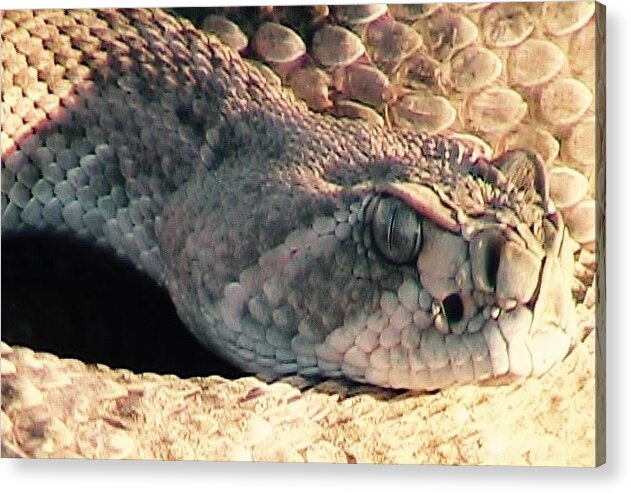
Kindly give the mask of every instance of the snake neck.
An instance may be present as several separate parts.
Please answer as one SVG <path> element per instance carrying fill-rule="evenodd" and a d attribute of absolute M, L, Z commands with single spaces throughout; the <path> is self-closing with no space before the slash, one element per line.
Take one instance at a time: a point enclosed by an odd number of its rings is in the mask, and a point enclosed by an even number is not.
<path fill-rule="evenodd" d="M 266 93 L 263 78 L 223 45 L 188 24 L 157 10 L 40 12 L 27 23 L 31 42 L 26 48 L 19 43 L 19 28 L 9 15 L 3 17 L 3 46 L 12 61 L 5 69 L 3 96 L 13 103 L 11 112 L 3 116 L 2 167 L 2 234 L 28 229 L 68 233 L 113 249 L 162 284 L 166 267 L 155 235 L 155 224 L 174 193 L 193 177 L 213 169 L 241 143 L 235 123 L 246 110 L 259 114 L 274 101 L 277 106 L 290 105 L 285 96 Z M 25 50 L 35 71 L 25 65 Z M 263 147 L 263 141 L 246 143 Z"/>

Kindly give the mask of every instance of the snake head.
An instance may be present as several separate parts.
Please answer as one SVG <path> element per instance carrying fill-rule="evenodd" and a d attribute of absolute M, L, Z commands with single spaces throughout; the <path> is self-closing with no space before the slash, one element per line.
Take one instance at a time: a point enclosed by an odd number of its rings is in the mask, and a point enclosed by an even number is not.
<path fill-rule="evenodd" d="M 541 374 L 566 355 L 573 341 L 575 328 L 571 287 L 573 268 L 573 255 L 570 240 L 562 218 L 549 198 L 545 170 L 538 155 L 515 150 L 491 162 L 477 160 L 466 179 L 467 183 L 444 188 L 412 179 L 382 184 L 365 206 L 366 225 L 370 230 L 373 244 L 387 263 L 412 266 L 419 278 L 417 283 L 414 274 L 402 283 L 397 293 L 397 302 L 416 310 L 420 307 L 410 298 L 425 296 L 425 308 L 431 309 L 431 323 L 425 322 L 418 338 L 418 353 L 415 366 L 408 357 L 408 370 L 388 372 L 388 383 L 395 387 L 438 388 L 452 383 L 503 377 L 522 377 Z M 403 334 L 402 343 L 415 354 L 413 347 L 417 338 Z M 461 186 L 471 192 L 464 200 L 459 200 Z M 384 385 L 383 372 L 374 372 L 377 383 Z M 478 202 L 469 199 L 477 194 Z"/>
<path fill-rule="evenodd" d="M 271 242 L 265 236 L 276 231 L 263 220 L 253 219 L 236 239 L 251 238 L 251 243 L 235 241 L 232 248 L 207 250 L 191 242 L 211 242 L 219 233 L 214 226 L 188 236 L 188 244 L 173 251 L 194 253 L 194 261 L 179 261 L 198 283 L 184 301 L 196 294 L 200 305 L 182 302 L 179 307 L 199 306 L 199 312 L 180 311 L 192 330 L 207 346 L 225 346 L 225 353 L 247 369 L 274 377 L 295 372 L 308 377 L 343 377 L 384 387 L 429 390 L 456 384 L 540 375 L 567 354 L 574 337 L 572 288 L 573 252 L 563 221 L 548 196 L 545 170 L 538 156 L 518 151 L 490 161 L 460 151 L 459 143 L 441 140 L 440 156 L 426 155 L 421 167 L 416 162 L 368 163 L 358 181 L 327 189 L 325 203 L 295 186 L 293 194 L 274 194 L 274 201 L 289 201 L 282 211 L 284 224 L 304 215 L 306 219 L 285 233 L 252 260 L 234 252 L 246 252 Z M 235 280 L 210 291 L 205 287 L 222 276 L 221 270 L 208 274 L 220 253 L 234 263 L 241 260 L 246 269 L 237 266 Z M 216 189 L 203 204 L 210 204 L 205 217 L 231 210 L 217 207 L 211 199 L 222 192 Z M 169 284 L 175 300 L 183 285 L 174 277 Z M 227 222 L 233 229 L 243 218 Z M 222 233 L 220 245 L 231 238 Z M 187 193 L 182 197 L 198 197 L 200 193 Z"/>

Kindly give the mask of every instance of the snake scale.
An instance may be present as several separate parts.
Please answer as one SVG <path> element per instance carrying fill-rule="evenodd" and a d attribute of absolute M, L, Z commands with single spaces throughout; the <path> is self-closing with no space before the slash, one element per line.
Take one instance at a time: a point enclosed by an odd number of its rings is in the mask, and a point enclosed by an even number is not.
<path fill-rule="evenodd" d="M 248 371 L 276 379 L 293 374 L 309 379 L 340 377 L 385 388 L 427 390 L 489 380 L 508 381 L 543 375 L 579 341 L 571 288 L 574 264 L 573 244 L 549 194 L 545 168 L 536 153 L 512 151 L 490 161 L 456 140 L 405 131 L 386 131 L 361 122 L 313 114 L 286 92 L 268 86 L 262 75 L 216 39 L 200 32 L 189 23 L 155 10 L 76 11 L 5 12 L 3 16 L 3 100 L 11 102 L 2 122 L 2 235 L 33 229 L 69 233 L 116 251 L 168 290 L 179 314 L 196 338 Z"/>

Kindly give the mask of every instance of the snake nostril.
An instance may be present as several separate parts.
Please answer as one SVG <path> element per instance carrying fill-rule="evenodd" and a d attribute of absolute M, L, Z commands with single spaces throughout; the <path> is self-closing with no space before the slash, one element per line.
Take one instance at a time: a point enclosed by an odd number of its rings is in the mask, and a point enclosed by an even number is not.
<path fill-rule="evenodd" d="M 457 293 L 452 293 L 443 299 L 442 303 L 445 316 L 450 323 L 456 323 L 463 319 L 462 318 L 464 314 L 464 307 L 461 296 Z"/>

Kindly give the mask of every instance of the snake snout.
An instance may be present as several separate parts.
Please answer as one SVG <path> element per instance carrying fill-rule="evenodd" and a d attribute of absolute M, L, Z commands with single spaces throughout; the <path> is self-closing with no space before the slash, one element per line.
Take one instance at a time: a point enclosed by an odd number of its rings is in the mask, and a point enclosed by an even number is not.
<path fill-rule="evenodd" d="M 565 357 L 574 341 L 576 332 L 574 302 L 571 293 L 571 287 L 573 272 L 573 254 L 566 230 L 560 218 L 555 223 L 556 227 L 547 229 L 545 242 L 546 246 L 544 254 L 540 257 L 534 253 L 517 247 L 512 242 L 508 242 L 503 249 L 501 264 L 504 260 L 511 267 L 504 270 L 505 274 L 498 273 L 497 300 L 514 295 L 521 302 L 514 310 L 504 312 L 498 319 L 500 330 L 507 344 L 510 362 L 510 374 L 514 376 L 540 375 L 544 373 L 555 363 Z"/>
<path fill-rule="evenodd" d="M 533 374 L 538 375 L 544 373 L 557 361 L 563 358 L 568 352 L 571 346 L 576 342 L 577 328 L 575 317 L 575 304 L 571 291 L 573 276 L 574 257 L 568 233 L 561 220 L 553 242 L 541 269 L 540 281 L 536 298 L 533 302 L 533 319 L 529 337 L 529 344 L 533 357 Z"/>

